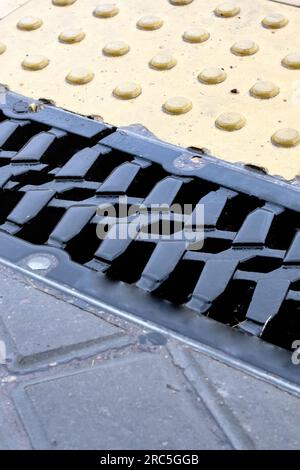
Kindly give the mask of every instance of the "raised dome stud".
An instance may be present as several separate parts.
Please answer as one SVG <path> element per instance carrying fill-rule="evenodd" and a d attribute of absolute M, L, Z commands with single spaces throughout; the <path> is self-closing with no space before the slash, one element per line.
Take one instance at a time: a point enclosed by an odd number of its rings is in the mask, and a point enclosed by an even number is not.
<path fill-rule="evenodd" d="M 279 29 L 287 25 L 289 22 L 288 18 L 281 14 L 274 13 L 274 14 L 267 15 L 262 21 L 262 25 L 266 28 L 271 29 Z"/>
<path fill-rule="evenodd" d="M 231 52 L 235 54 L 235 55 L 244 56 L 248 56 L 253 55 L 258 52 L 259 48 L 259 47 L 254 41 L 250 40 L 241 40 L 237 42 L 231 47 Z"/>
<path fill-rule="evenodd" d="M 284 128 L 286 129 L 281 129 L 276 132 L 273 134 L 271 139 L 273 144 L 278 146 L 287 148 L 294 147 L 300 144 L 300 134 L 296 129 L 288 128 Z"/>
<path fill-rule="evenodd" d="M 202 70 L 202 71 L 198 76 L 198 80 L 203 83 L 211 85 L 212 84 L 218 84 L 226 80 L 227 76 L 226 72 L 220 68 L 218 67 L 209 67 Z"/>
<path fill-rule="evenodd" d="M 37 29 L 41 27 L 43 23 L 43 22 L 40 18 L 31 16 L 27 16 L 29 17 L 25 17 L 19 20 L 17 24 L 18 29 L 25 31 L 32 31 Z"/>
<path fill-rule="evenodd" d="M 240 12 L 240 8 L 236 3 L 228 1 L 223 3 L 216 7 L 214 11 L 217 17 L 218 16 L 224 18 L 230 18 L 235 16 L 239 14 Z"/>
<path fill-rule="evenodd" d="M 182 6 L 187 5 L 193 2 L 195 0 L 169 0 L 172 5 L 178 6 Z"/>
<path fill-rule="evenodd" d="M 192 101 L 184 97 L 172 97 L 174 98 L 169 98 L 163 105 L 163 109 L 166 113 L 174 115 L 179 115 L 184 114 L 188 112 L 192 109 Z"/>
<path fill-rule="evenodd" d="M 95 76 L 93 72 L 87 69 L 83 68 L 79 68 L 71 71 L 69 73 L 66 77 L 67 82 L 74 85 L 81 85 L 86 84 L 90 82 L 94 79 L 94 75 Z"/>
<path fill-rule="evenodd" d="M 42 55 L 29 55 L 27 56 L 26 56 L 22 63 L 22 66 L 24 69 L 34 71 L 41 70 L 48 66 L 49 62 L 48 58 Z"/>
<path fill-rule="evenodd" d="M 182 36 L 184 41 L 191 43 L 201 43 L 207 41 L 210 37 L 210 33 L 203 28 L 190 28 L 184 32 L 183 36 Z"/>
<path fill-rule="evenodd" d="M 288 68 L 293 69 L 300 69 L 300 53 L 291 53 L 284 57 L 281 64 Z"/>
<path fill-rule="evenodd" d="M 114 88 L 113 93 L 114 96 L 120 99 L 127 100 L 133 99 L 138 97 L 142 93 L 142 89 L 140 85 L 136 83 L 132 82 L 125 82 L 121 84 L 120 84 Z"/>
<path fill-rule="evenodd" d="M 177 64 L 177 60 L 169 53 L 163 52 L 156 55 L 150 60 L 149 65 L 152 68 L 156 70 L 168 70 L 173 68 Z"/>
<path fill-rule="evenodd" d="M 157 30 L 163 26 L 163 20 L 156 16 L 144 16 L 138 20 L 137 24 L 136 24 L 138 29 L 149 31 Z"/>
<path fill-rule="evenodd" d="M 116 4 L 112 4 L 108 3 L 106 4 L 101 4 L 99 5 L 95 8 L 93 13 L 95 17 L 100 18 L 105 18 L 103 19 L 111 18 L 115 16 L 119 13 L 119 9 Z"/>
<path fill-rule="evenodd" d="M 5 52 L 7 48 L 5 44 L 1 42 L 0 43 L 0 55 L 4 53 Z"/>
<path fill-rule="evenodd" d="M 250 92 L 251 96 L 262 99 L 268 99 L 272 98 L 276 96 L 280 93 L 280 91 L 279 87 L 275 84 L 269 81 L 258 81 L 251 87 Z"/>
<path fill-rule="evenodd" d="M 77 1 L 75 0 L 52 0 L 53 5 L 58 6 L 69 6 L 75 3 Z"/>
<path fill-rule="evenodd" d="M 102 50 L 104 54 L 108 56 L 115 57 L 122 56 L 128 53 L 130 49 L 129 45 L 123 41 L 116 41 L 108 43 L 104 46 L 103 50 Z"/>
<path fill-rule="evenodd" d="M 226 113 L 222 114 L 216 119 L 215 123 L 218 128 L 222 130 L 231 131 L 229 132 L 236 131 L 241 129 L 245 126 L 246 122 L 246 119 L 241 114 L 233 112 L 229 113 Z"/>
<path fill-rule="evenodd" d="M 84 39 L 86 35 L 85 34 L 81 29 L 69 29 L 61 32 L 59 36 L 59 41 L 63 43 L 70 44 L 72 44 L 80 42 Z"/>

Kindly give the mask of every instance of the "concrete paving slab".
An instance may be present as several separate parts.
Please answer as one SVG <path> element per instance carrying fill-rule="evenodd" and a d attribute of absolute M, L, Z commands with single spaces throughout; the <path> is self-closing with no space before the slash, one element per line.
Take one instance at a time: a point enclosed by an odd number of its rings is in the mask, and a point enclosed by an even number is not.
<path fill-rule="evenodd" d="M 122 449 L 195 449 L 230 448 L 229 443 L 201 402 L 198 402 L 186 383 L 182 379 L 181 375 L 168 360 L 157 354 L 142 354 L 107 362 L 98 367 L 41 381 L 35 381 L 25 385 L 14 394 L 18 409 L 35 448 L 80 449 L 101 449 L 105 450 Z"/>
<path fill-rule="evenodd" d="M 266 450 L 295 449 L 300 449 L 300 438 L 299 429 L 300 417 L 299 398 L 282 391 L 271 385 L 218 362 L 195 352 L 193 356 L 199 366 L 195 371 L 196 375 L 205 377 L 211 382 L 224 406 L 228 406 L 242 427 L 253 441 L 256 449 Z"/>
<path fill-rule="evenodd" d="M 71 359 L 87 357 L 107 349 L 122 346 L 130 342 L 130 338 L 126 337 L 122 329 L 103 321 L 98 317 L 52 296 L 47 296 L 42 292 L 36 289 L 32 284 L 23 282 L 21 276 L 15 275 L 13 284 L 11 278 L 6 276 L 4 270 L 0 268 L 0 338 L 6 342 L 7 356 L 12 361 L 8 363 L 9 369 L 23 371 L 44 367 L 53 362 L 65 362 Z"/>

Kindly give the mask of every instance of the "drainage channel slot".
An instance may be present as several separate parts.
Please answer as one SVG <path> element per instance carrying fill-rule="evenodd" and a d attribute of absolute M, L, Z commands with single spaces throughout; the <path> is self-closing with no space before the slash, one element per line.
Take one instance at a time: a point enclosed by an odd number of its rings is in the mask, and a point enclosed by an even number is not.
<path fill-rule="evenodd" d="M 218 298 L 207 314 L 211 318 L 228 325 L 234 327 L 238 325 L 244 321 L 252 298 L 255 287 L 255 283 L 252 282 L 233 280 L 226 289 L 224 293 Z"/>
<path fill-rule="evenodd" d="M 36 245 L 41 245 L 45 244 L 48 240 L 51 233 L 58 223 L 64 214 L 64 210 L 60 208 L 46 207 L 29 223 L 24 225 L 19 232 L 15 233 L 17 237 L 27 241 Z"/>
<path fill-rule="evenodd" d="M 262 336 L 263 339 L 268 342 L 276 345 L 288 350 L 292 350 L 291 346 L 293 342 L 299 340 L 300 336 L 300 307 L 299 302 L 291 301 L 286 301 L 283 305 L 277 316 L 275 317 L 267 324 Z"/>
<path fill-rule="evenodd" d="M 38 123 L 33 123 L 29 121 L 12 121 L 5 119 L 0 124 L 0 140 L 2 149 L 6 151 L 13 151 L 17 152 L 21 150 L 24 145 L 35 135 L 48 130 L 48 127 Z M 7 128 L 10 124 L 10 129 Z"/>

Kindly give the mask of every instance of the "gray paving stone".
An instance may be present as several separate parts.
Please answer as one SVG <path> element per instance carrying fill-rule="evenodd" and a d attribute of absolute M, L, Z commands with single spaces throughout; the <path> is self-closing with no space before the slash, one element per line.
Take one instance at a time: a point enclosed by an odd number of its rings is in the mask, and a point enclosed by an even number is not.
<path fill-rule="evenodd" d="M 10 271 L 0 268 L 0 339 L 5 341 L 7 348 L 7 356 L 13 360 L 7 364 L 10 370 L 30 370 L 41 367 L 53 362 L 59 362 L 68 360 L 72 358 L 82 358 L 113 347 L 119 347 L 130 342 L 130 338 L 125 336 L 123 330 L 102 320 L 98 317 L 73 305 L 37 290 L 16 274 L 12 275 Z"/>
<path fill-rule="evenodd" d="M 9 445 L 7 437 L 5 431 L 5 425 L 3 417 L 0 411 L 0 450 L 7 450 L 9 449 Z"/>
<path fill-rule="evenodd" d="M 110 324 L 84 309 L 37 290 L 21 275 L 0 265 L 0 340 L 5 338 L 8 354 L 14 361 L 8 364 L 9 369 L 25 372 L 14 377 L 12 371 L 8 377 L 6 366 L 0 366 L 0 449 L 50 448 L 55 449 L 224 449 L 229 448 L 300 449 L 300 414 L 299 399 L 271 385 L 206 356 L 160 334 L 119 323 L 121 327 L 114 326 L 118 319 L 110 314 Z M 103 350 L 108 352 L 89 364 L 96 363 L 94 367 L 88 368 L 87 361 L 63 363 L 72 358 L 92 355 Z M 113 357 L 113 349 L 135 341 L 132 347 L 118 350 L 117 358 L 104 361 L 104 357 Z M 52 362 L 60 363 L 57 373 L 45 366 Z M 166 346 L 172 351 L 173 359 L 169 357 Z M 126 327 L 133 338 L 124 333 Z"/>
<path fill-rule="evenodd" d="M 237 450 L 253 450 L 255 447 L 253 441 L 234 414 L 231 409 L 227 406 L 222 397 L 217 391 L 209 377 L 205 376 L 200 366 L 193 356 L 185 348 L 181 348 L 178 344 L 170 344 L 169 349 L 175 363 L 183 369 L 183 373 L 198 395 L 227 437 L 233 448 Z"/>
<path fill-rule="evenodd" d="M 254 442 L 257 449 L 285 449 L 300 450 L 300 399 L 269 384 L 199 353 L 192 353 L 200 367 L 197 374 L 203 374 L 208 380 L 212 382 L 219 396 L 226 405 L 230 407 L 231 411 Z"/>
<path fill-rule="evenodd" d="M 203 405 L 186 385 L 180 370 L 174 367 L 170 361 L 158 354 L 141 353 L 106 362 L 96 367 L 67 375 L 29 383 L 15 391 L 14 396 L 18 411 L 29 434 L 34 448 L 83 449 L 203 449 L 212 448 L 225 449 L 230 447 L 224 435 Z"/>
<path fill-rule="evenodd" d="M 3 389 L 1 382 L 0 383 L 0 450 L 26 450 L 31 448 L 29 440 L 25 433 L 25 431 L 14 409 L 12 401 L 8 395 Z"/>

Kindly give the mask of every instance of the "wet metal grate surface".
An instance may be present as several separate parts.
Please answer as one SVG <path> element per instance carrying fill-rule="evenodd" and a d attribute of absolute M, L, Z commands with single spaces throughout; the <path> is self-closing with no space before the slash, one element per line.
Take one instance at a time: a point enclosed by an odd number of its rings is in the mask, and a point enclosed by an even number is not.
<path fill-rule="evenodd" d="M 0 231 L 32 245 L 66 252 L 83 271 L 108 279 L 111 289 L 117 289 L 121 281 L 129 287 L 133 299 L 139 299 L 141 294 L 144 302 L 155 300 L 156 310 L 172 307 L 176 318 L 195 312 L 197 317 L 206 316 L 234 329 L 290 350 L 293 341 L 300 338 L 300 205 L 298 188 L 250 170 L 215 161 L 212 157 L 168 145 L 155 139 L 144 131 L 138 134 L 129 130 L 115 129 L 100 122 L 86 119 L 46 106 L 33 113 L 27 112 L 27 101 L 9 93 L 0 115 Z M 137 236 L 134 240 L 99 239 L 96 232 L 97 224 L 101 223 L 101 216 L 97 214 L 97 207 L 103 203 L 117 205 L 119 196 L 126 196 L 128 205 L 149 207 L 151 203 L 204 204 L 204 246 L 198 251 L 188 251 L 185 241 L 142 240 Z M 65 283 L 75 284 L 70 270 L 64 269 L 63 275 Z M 103 292 L 100 288 L 94 290 L 101 300 Z M 159 214 L 157 223 L 166 215 Z M 9 255 L 2 245 L 2 254 Z M 54 120 L 60 127 L 53 127 Z M 131 303 L 123 300 L 127 307 Z"/>

